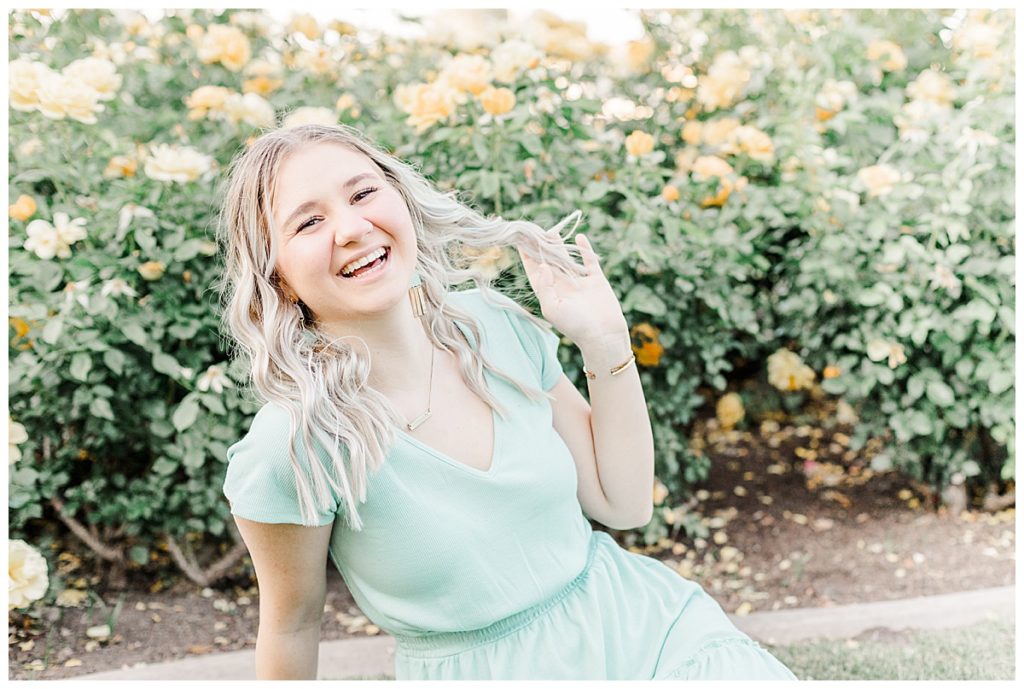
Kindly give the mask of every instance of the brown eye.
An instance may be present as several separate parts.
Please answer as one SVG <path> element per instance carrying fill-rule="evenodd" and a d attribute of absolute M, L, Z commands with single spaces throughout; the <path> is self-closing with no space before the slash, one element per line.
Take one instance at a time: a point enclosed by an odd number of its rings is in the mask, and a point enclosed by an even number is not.
<path fill-rule="evenodd" d="M 304 229 L 312 225 L 317 221 L 323 219 L 319 216 L 313 216 L 307 220 L 297 227 L 296 233 L 300 232 Z"/>
<path fill-rule="evenodd" d="M 379 190 L 375 187 L 369 187 L 356 193 L 352 198 L 353 201 L 356 202 L 360 201 L 367 196 Z"/>

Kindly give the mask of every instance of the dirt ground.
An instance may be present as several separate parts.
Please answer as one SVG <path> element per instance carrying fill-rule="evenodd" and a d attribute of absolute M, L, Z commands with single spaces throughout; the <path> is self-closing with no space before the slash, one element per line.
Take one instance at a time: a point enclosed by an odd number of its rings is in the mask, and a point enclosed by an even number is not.
<path fill-rule="evenodd" d="M 686 505 L 659 505 L 656 509 L 671 509 L 678 524 L 698 513 L 707 536 L 689 539 L 683 532 L 652 547 L 623 545 L 656 558 L 703 585 L 730 613 L 743 615 L 753 611 L 830 606 L 952 592 L 1013 584 L 1015 569 L 1014 508 L 988 514 L 975 503 L 957 516 L 935 506 L 927 490 L 893 473 L 876 475 L 869 469 L 870 446 L 856 453 L 847 449 L 848 437 L 840 432 L 767 420 L 748 430 L 721 432 L 713 420 L 699 425 L 690 443 L 712 458 L 712 474 Z M 58 679 L 200 655 L 255 647 L 258 624 L 258 593 L 245 561 L 235 574 L 235 584 L 205 590 L 183 580 L 155 594 L 144 581 L 132 582 L 125 591 L 103 591 L 102 569 L 85 560 L 75 574 L 93 586 L 84 600 L 37 608 L 38 618 L 11 612 L 9 619 L 9 679 Z M 321 635 L 324 641 L 382 633 L 360 613 L 336 570 L 328 570 L 328 598 Z"/>

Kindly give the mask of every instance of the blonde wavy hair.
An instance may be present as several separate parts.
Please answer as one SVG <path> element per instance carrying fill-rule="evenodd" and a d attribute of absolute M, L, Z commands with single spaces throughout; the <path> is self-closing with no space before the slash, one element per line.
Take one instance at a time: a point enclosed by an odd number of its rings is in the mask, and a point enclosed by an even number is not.
<path fill-rule="evenodd" d="M 565 273 L 580 276 L 579 249 L 561 239 L 561 231 L 572 221 L 568 237 L 579 223 L 580 211 L 574 211 L 548 231 L 529 221 L 485 217 L 459 201 L 457 192 L 442 193 L 410 165 L 389 154 L 348 126 L 305 125 L 265 132 L 235 157 L 228 169 L 219 221 L 219 238 L 227 266 L 219 285 L 223 301 L 223 324 L 233 340 L 232 357 L 245 359 L 256 397 L 286 409 L 290 420 L 288 445 L 303 525 L 316 525 L 316 512 L 333 509 L 332 491 L 339 499 L 349 528 L 362 530 L 356 502 L 365 502 L 369 471 L 379 468 L 395 440 L 395 427 L 405 421 L 385 396 L 367 385 L 372 356 L 365 346 L 357 348 L 321 330 L 309 310 L 300 311 L 285 295 L 276 267 L 278 242 L 272 211 L 277 174 L 285 160 L 299 148 L 318 143 L 340 144 L 366 156 L 378 167 L 387 182 L 400 192 L 411 214 L 417 239 L 417 270 L 422 280 L 426 309 L 422 321 L 433 345 L 454 354 L 467 385 L 504 419 L 507 412 L 487 388 L 483 374 L 484 368 L 512 384 L 532 401 L 551 397 L 541 389 L 525 386 L 492 365 L 482 353 L 469 346 L 454 322 L 464 323 L 478 344 L 481 333 L 470 314 L 452 305 L 445 297 L 452 288 L 472 280 L 488 303 L 518 313 L 547 331 L 551 326 L 517 304 L 507 305 L 496 298 L 487 274 L 472 265 L 473 258 L 462 250 L 511 245 Z M 295 446 L 301 441 L 307 467 L 301 464 Z"/>

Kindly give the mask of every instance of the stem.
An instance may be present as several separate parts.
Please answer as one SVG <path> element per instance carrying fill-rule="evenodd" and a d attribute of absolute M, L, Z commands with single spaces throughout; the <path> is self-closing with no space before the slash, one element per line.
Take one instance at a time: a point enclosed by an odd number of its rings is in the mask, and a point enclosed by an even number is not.
<path fill-rule="evenodd" d="M 50 499 L 51 505 L 56 509 L 58 518 L 80 539 L 95 553 L 104 560 L 115 562 L 125 562 L 124 554 L 122 549 L 110 546 L 101 542 L 94 531 L 95 527 L 93 527 L 93 532 L 86 528 L 72 516 L 64 513 L 65 503 L 59 498 L 55 496 Z"/>

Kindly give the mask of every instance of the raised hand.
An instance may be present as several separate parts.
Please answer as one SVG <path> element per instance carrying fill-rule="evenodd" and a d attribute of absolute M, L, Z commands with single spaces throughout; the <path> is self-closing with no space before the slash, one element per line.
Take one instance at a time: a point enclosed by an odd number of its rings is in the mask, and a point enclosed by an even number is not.
<path fill-rule="evenodd" d="M 599 259 L 588 239 L 583 234 L 575 234 L 575 241 L 581 253 L 585 275 L 581 276 L 567 274 L 544 263 L 534 261 L 519 251 L 530 286 L 537 295 L 543 317 L 582 348 L 587 343 L 602 341 L 627 331 L 627 325 L 617 298 L 601 268 Z M 569 253 L 563 242 L 559 248 L 569 258 Z"/>

